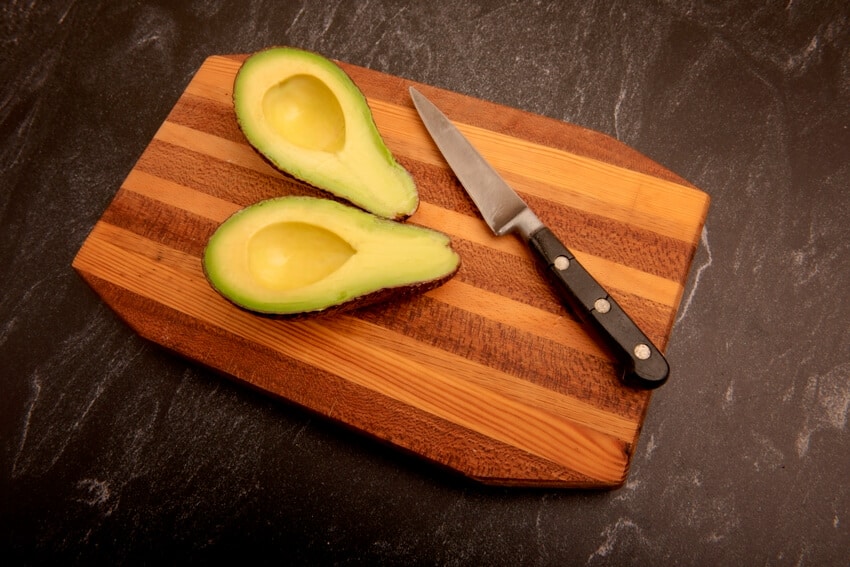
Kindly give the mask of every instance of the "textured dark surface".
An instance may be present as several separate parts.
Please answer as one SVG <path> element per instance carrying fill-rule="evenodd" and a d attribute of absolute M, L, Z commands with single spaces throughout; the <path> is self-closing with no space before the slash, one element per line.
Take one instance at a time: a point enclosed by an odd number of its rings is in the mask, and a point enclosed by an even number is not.
<path fill-rule="evenodd" d="M 0 553 L 27 562 L 59 557 L 82 563 L 217 559 L 248 550 L 304 564 L 687 564 L 846 565 L 850 550 L 850 302 L 846 301 L 850 271 L 850 10 L 844 2 L 353 2 L 254 2 L 134 3 L 6 1 L 0 9 L 0 405 Z M 675 375 L 654 397 L 627 486 L 613 493 L 484 488 L 232 383 L 139 339 L 107 309 L 70 268 L 72 257 L 200 64 L 210 54 L 249 52 L 273 44 L 289 44 L 319 51 L 327 56 L 575 123 L 619 138 L 712 195 L 712 208 L 668 352 Z"/>

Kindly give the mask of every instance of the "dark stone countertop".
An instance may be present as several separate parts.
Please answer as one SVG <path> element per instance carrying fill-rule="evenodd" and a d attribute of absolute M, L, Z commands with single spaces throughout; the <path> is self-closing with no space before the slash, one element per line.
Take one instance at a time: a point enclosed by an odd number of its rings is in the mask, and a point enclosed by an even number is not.
<path fill-rule="evenodd" d="M 634 1 L 506 2 L 411 1 L 189 2 L 20 1 L 0 6 L 0 337 L 0 554 L 29 564 L 57 558 L 82 563 L 206 561 L 262 552 L 277 561 L 297 564 L 590 565 L 847 565 L 850 554 L 850 196 L 850 10 L 845 2 Z M 140 339 L 113 314 L 70 268 L 73 256 L 203 59 L 212 54 L 249 52 L 275 43 L 317 50 L 327 56 L 574 123 L 617 137 L 712 195 L 711 210 L 668 351 L 676 377 L 654 395 L 628 483 L 612 492 L 495 489 L 465 481 L 303 411 L 248 390 Z"/>

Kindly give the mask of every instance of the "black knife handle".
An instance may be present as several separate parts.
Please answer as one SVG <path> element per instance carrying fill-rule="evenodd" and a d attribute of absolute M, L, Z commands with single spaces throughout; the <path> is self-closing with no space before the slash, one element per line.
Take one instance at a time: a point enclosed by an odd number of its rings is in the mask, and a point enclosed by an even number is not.
<path fill-rule="evenodd" d="M 656 388 L 665 383 L 669 374 L 669 366 L 663 355 L 608 293 L 588 272 L 548 228 L 544 227 L 529 235 L 529 244 L 562 302 L 576 315 L 595 330 L 625 369 L 623 380 L 629 386 L 647 389 Z"/>

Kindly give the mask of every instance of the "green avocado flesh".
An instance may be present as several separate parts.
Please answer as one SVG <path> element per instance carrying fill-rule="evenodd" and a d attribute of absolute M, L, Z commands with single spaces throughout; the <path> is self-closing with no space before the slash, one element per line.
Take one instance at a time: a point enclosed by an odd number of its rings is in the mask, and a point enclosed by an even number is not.
<path fill-rule="evenodd" d="M 448 236 L 435 230 L 382 218 L 331 200 L 297 196 L 290 196 L 263 201 L 238 211 L 220 225 L 208 242 L 203 258 L 204 271 L 213 288 L 230 301 L 247 310 L 274 315 L 315 314 L 332 310 L 356 307 L 406 293 L 420 292 L 439 286 L 455 274 L 461 260 L 452 248 Z"/>
<path fill-rule="evenodd" d="M 255 53 L 244 62 L 235 79 L 233 97 L 237 120 L 249 143 L 277 168 L 377 215 L 393 219 L 402 219 L 411 215 L 419 205 L 418 193 L 412 177 L 395 159 L 379 134 L 366 99 L 347 74 L 333 62 L 315 53 L 287 47 L 276 47 Z"/>

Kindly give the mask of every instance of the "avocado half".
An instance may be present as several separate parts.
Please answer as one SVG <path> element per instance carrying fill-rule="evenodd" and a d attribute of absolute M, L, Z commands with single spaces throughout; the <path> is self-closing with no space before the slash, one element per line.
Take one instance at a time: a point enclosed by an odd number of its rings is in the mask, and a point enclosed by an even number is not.
<path fill-rule="evenodd" d="M 315 314 L 362 306 L 399 295 L 422 292 L 440 285 L 453 276 L 459 267 L 460 259 L 452 247 L 448 236 L 435 230 L 382 218 L 331 200 L 297 196 L 288 196 L 263 201 L 238 211 L 221 224 L 208 242 L 202 260 L 205 275 L 214 289 L 236 305 L 254 312 L 284 316 Z"/>
<path fill-rule="evenodd" d="M 242 65 L 235 78 L 233 96 L 237 120 L 249 143 L 278 169 L 344 199 L 374 214 L 392 219 L 403 219 L 415 212 L 419 202 L 417 189 L 411 176 L 395 159 L 380 136 L 365 98 L 347 74 L 335 63 L 316 53 L 288 47 L 274 47 L 253 54 Z"/>

